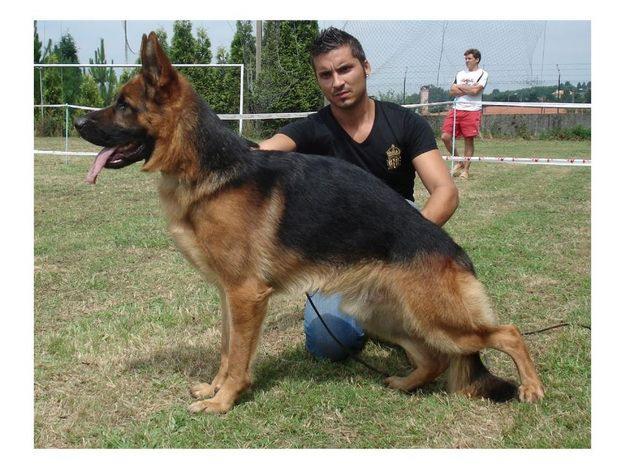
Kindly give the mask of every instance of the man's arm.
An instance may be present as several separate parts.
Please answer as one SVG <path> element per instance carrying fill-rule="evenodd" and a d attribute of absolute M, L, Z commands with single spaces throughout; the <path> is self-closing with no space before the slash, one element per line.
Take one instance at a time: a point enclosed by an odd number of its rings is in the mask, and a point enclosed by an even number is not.
<path fill-rule="evenodd" d="M 450 89 L 449 94 L 454 97 L 457 97 L 462 96 L 466 93 L 460 89 L 459 85 L 458 85 L 455 83 L 453 83 Z"/>
<path fill-rule="evenodd" d="M 481 93 L 484 88 L 484 86 L 478 84 L 478 85 L 471 86 L 465 85 L 456 85 L 458 89 L 463 93 L 461 94 L 466 94 L 474 96 L 479 94 L 480 93 Z"/>
<path fill-rule="evenodd" d="M 459 202 L 458 191 L 456 186 L 445 163 L 440 154 L 439 149 L 431 150 L 419 155 L 412 160 L 414 168 L 428 191 L 430 196 L 421 210 L 421 214 L 426 218 L 441 227 L 454 214 Z"/>
<path fill-rule="evenodd" d="M 272 137 L 263 141 L 259 142 L 259 149 L 264 150 L 274 150 L 288 152 L 295 151 L 297 147 L 296 143 L 291 138 L 284 134 L 278 133 Z"/>

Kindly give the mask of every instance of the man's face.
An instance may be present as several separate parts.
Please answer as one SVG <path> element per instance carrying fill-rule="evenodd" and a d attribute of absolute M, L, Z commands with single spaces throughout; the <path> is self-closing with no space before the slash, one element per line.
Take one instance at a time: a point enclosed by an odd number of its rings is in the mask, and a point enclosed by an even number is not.
<path fill-rule="evenodd" d="M 471 71 L 477 69 L 479 62 L 474 56 L 473 54 L 468 54 L 464 56 L 465 60 L 465 64 L 467 68 Z"/>
<path fill-rule="evenodd" d="M 315 57 L 313 62 L 316 78 L 320 88 L 328 101 L 337 108 L 348 109 L 366 97 L 366 76 L 370 71 L 370 65 L 365 60 L 364 67 L 357 58 L 353 56 L 350 47 L 346 45 Z"/>

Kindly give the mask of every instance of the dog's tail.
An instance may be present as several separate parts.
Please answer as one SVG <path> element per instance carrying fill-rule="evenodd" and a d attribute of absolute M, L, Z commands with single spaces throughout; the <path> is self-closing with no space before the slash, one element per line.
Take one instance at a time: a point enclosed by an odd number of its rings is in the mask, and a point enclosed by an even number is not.
<path fill-rule="evenodd" d="M 472 397 L 481 398 L 486 398 L 496 402 L 504 402 L 515 398 L 517 394 L 517 386 L 511 382 L 498 377 L 490 373 L 481 360 L 479 353 L 475 353 L 468 355 L 458 355 L 451 358 L 448 375 L 448 390 L 451 392 L 458 392 Z"/>

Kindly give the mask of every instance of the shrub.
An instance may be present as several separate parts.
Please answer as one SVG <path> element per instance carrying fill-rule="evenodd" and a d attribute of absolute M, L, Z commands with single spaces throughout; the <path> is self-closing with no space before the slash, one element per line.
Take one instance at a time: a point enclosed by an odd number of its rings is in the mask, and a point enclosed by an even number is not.
<path fill-rule="evenodd" d="M 552 129 L 546 132 L 541 133 L 540 138 L 544 140 L 550 139 L 565 140 L 575 140 L 573 141 L 590 140 L 591 138 L 591 129 L 584 127 L 580 125 L 576 125 L 576 126 L 569 128 Z"/>

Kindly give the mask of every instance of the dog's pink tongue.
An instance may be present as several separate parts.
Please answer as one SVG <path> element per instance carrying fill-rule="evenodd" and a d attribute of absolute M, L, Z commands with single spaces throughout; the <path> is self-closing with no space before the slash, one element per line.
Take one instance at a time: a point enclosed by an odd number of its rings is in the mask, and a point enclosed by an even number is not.
<path fill-rule="evenodd" d="M 115 150 L 115 148 L 103 148 L 96 157 L 84 181 L 90 184 L 95 184 L 98 175 L 100 171 L 101 171 L 111 155 Z"/>

